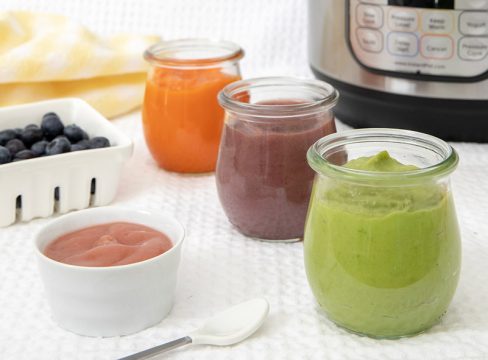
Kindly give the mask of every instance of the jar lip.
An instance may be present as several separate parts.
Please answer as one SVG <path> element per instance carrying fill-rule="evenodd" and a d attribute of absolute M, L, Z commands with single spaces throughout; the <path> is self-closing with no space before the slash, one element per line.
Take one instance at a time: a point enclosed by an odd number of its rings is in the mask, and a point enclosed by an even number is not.
<path fill-rule="evenodd" d="M 214 67 L 224 62 L 235 62 L 241 59 L 244 55 L 243 49 L 238 45 L 229 41 L 200 38 L 189 38 L 187 39 L 179 39 L 159 42 L 146 49 L 143 56 L 146 61 L 156 66 L 187 68 Z M 214 53 L 214 55 L 201 56 L 199 57 L 194 56 L 180 57 L 176 56 L 177 53 L 186 52 L 193 51 L 194 54 L 199 51 Z"/>
<path fill-rule="evenodd" d="M 417 179 L 423 179 L 426 177 L 439 177 L 450 174 L 457 166 L 459 159 L 457 153 L 453 147 L 446 142 L 434 136 L 419 132 L 409 130 L 386 128 L 370 128 L 366 129 L 357 129 L 344 131 L 326 136 L 320 139 L 311 146 L 307 153 L 307 158 L 310 166 L 318 173 L 334 176 L 356 181 L 363 181 L 374 180 L 394 182 L 408 182 Z M 442 160 L 429 166 L 415 170 L 411 170 L 395 172 L 382 172 L 352 169 L 339 165 L 333 164 L 326 160 L 323 155 L 326 151 L 336 147 L 340 147 L 355 142 L 371 142 L 374 141 L 397 142 L 416 141 L 415 145 L 431 149 L 442 156 Z"/>
<path fill-rule="evenodd" d="M 335 106 L 339 98 L 339 93 L 333 86 L 323 81 L 297 77 L 277 76 L 271 77 L 260 77 L 236 81 L 227 85 L 219 92 L 218 97 L 219 103 L 224 109 L 259 117 L 271 117 L 276 116 L 278 112 L 280 117 L 287 117 L 296 116 L 329 110 Z M 264 104 L 244 102 L 235 97 L 239 94 L 244 94 L 253 89 L 264 89 L 268 87 L 279 87 L 284 88 L 288 87 L 301 88 L 308 91 L 312 91 L 317 95 L 317 99 L 294 103 L 274 104 Z M 284 99 L 287 100 L 296 100 L 294 99 Z"/>

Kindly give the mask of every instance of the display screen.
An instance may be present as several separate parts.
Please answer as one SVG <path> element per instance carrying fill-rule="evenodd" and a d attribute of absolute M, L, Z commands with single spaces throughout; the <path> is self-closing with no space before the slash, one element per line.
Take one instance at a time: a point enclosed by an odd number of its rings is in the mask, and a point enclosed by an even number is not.
<path fill-rule="evenodd" d="M 454 9 L 454 0 L 389 0 L 388 3 L 389 5 L 398 6 L 410 7 L 421 8 L 427 8 L 450 9 Z"/>

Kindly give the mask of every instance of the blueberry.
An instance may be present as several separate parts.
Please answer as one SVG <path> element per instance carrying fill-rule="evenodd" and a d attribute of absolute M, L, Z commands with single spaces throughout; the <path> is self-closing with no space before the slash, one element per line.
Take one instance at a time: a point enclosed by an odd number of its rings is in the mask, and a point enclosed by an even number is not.
<path fill-rule="evenodd" d="M 32 124 L 27 126 L 26 126 L 22 134 L 21 139 L 27 147 L 37 142 L 42 140 L 44 135 L 43 134 L 43 130 L 36 125 Z"/>
<path fill-rule="evenodd" d="M 9 129 L 7 130 L 0 131 L 0 146 L 5 146 L 6 143 L 11 140 L 15 138 L 16 138 L 16 134 L 14 130 Z"/>
<path fill-rule="evenodd" d="M 67 126 L 64 129 L 64 134 L 72 143 L 76 143 L 84 139 L 88 138 L 87 134 L 79 127 L 76 125 L 72 124 Z"/>
<path fill-rule="evenodd" d="M 63 139 L 71 143 L 68 138 L 64 135 L 59 135 L 54 138 L 55 139 Z"/>
<path fill-rule="evenodd" d="M 51 155 L 55 155 L 70 152 L 71 148 L 71 144 L 70 143 L 66 138 L 62 137 L 57 137 L 46 146 L 46 155 L 50 156 Z"/>
<path fill-rule="evenodd" d="M 91 139 L 90 138 L 89 143 L 90 149 L 92 149 L 108 147 L 110 146 L 110 143 L 108 139 L 104 137 L 95 137 Z"/>
<path fill-rule="evenodd" d="M 24 130 L 21 128 L 16 128 L 12 130 L 15 132 L 15 136 L 17 139 L 21 139 L 22 135 Z"/>
<path fill-rule="evenodd" d="M 71 147 L 71 152 L 86 150 L 86 148 L 80 145 L 76 144 L 72 144 Z"/>
<path fill-rule="evenodd" d="M 8 141 L 6 145 L 5 146 L 9 151 L 12 156 L 13 156 L 20 151 L 25 150 L 26 148 L 24 144 L 21 140 L 17 139 L 13 139 L 9 141 Z"/>
<path fill-rule="evenodd" d="M 84 147 L 86 149 L 88 149 L 90 145 L 89 140 L 85 139 L 84 139 L 80 141 L 76 144 L 81 146 Z"/>
<path fill-rule="evenodd" d="M 35 143 L 31 146 L 31 151 L 37 156 L 41 156 L 45 154 L 45 151 L 47 146 L 49 142 L 45 140 L 42 140 Z"/>
<path fill-rule="evenodd" d="M 49 141 L 53 139 L 57 136 L 63 134 L 64 126 L 58 115 L 55 113 L 51 112 L 44 115 L 42 120 L 41 127 L 46 138 Z"/>
<path fill-rule="evenodd" d="M 75 144 L 72 144 L 71 147 L 71 151 L 77 151 L 86 150 L 90 148 L 88 140 L 82 140 Z"/>
<path fill-rule="evenodd" d="M 3 164 L 8 163 L 11 161 L 12 157 L 9 150 L 6 148 L 2 146 L 0 146 L 0 164 Z"/>
<path fill-rule="evenodd" d="M 22 150 L 17 153 L 16 154 L 13 160 L 14 162 L 16 161 L 25 160 L 33 158 L 37 157 L 36 156 L 33 151 L 29 150 Z"/>

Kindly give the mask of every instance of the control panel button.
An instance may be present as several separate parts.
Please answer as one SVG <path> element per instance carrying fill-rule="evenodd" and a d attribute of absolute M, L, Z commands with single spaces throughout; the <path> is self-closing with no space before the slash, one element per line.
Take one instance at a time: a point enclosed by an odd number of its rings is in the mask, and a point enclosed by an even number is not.
<path fill-rule="evenodd" d="M 362 28 L 358 28 L 356 34 L 359 43 L 361 47 L 364 51 L 376 53 L 381 52 L 383 48 L 383 36 L 380 31 Z"/>
<path fill-rule="evenodd" d="M 356 18 L 359 25 L 363 27 L 374 28 L 378 29 L 382 27 L 383 23 L 383 11 L 381 7 L 373 5 L 360 4 L 357 8 Z"/>
<path fill-rule="evenodd" d="M 460 32 L 465 35 L 475 35 L 473 36 L 488 35 L 488 12 L 482 12 L 466 11 L 468 12 L 463 12 L 460 16 L 459 24 Z"/>
<path fill-rule="evenodd" d="M 418 54 L 418 39 L 414 34 L 406 33 L 395 32 L 388 35 L 388 50 L 391 54 L 401 56 L 405 56 L 412 57 Z"/>
<path fill-rule="evenodd" d="M 485 59 L 488 53 L 488 38 L 470 37 L 465 37 L 460 39 L 458 47 L 459 49 L 459 57 L 464 60 L 473 61 L 479 61 Z"/>
<path fill-rule="evenodd" d="M 427 75 L 447 77 L 458 77 L 468 79 L 488 73 L 488 0 L 347 0 L 346 14 L 348 21 L 348 41 L 356 60 L 365 67 L 394 74 L 407 74 L 418 73 L 420 77 Z"/>
<path fill-rule="evenodd" d="M 450 13 L 445 11 L 439 12 L 429 12 L 424 12 L 422 19 L 422 28 L 424 32 L 428 33 L 445 34 L 449 34 L 453 31 L 454 23 L 453 17 Z"/>
<path fill-rule="evenodd" d="M 401 10 L 391 9 L 388 14 L 388 25 L 390 29 L 394 31 L 409 32 L 415 32 L 418 27 L 418 16 L 416 11 Z"/>
<path fill-rule="evenodd" d="M 421 55 L 425 58 L 430 59 L 445 60 L 451 58 L 453 54 L 454 48 L 454 43 L 452 38 L 448 36 L 434 35 L 426 35 L 421 38 Z"/>
<path fill-rule="evenodd" d="M 455 7 L 456 9 L 465 10 L 488 10 L 488 0 L 456 0 L 455 3 Z"/>

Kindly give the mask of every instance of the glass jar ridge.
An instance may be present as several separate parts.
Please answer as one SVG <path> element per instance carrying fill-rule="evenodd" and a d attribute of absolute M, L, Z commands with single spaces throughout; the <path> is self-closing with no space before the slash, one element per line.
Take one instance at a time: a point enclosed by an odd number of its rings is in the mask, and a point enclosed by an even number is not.
<path fill-rule="evenodd" d="M 281 117 L 293 117 L 327 111 L 331 109 L 336 105 L 339 98 L 339 92 L 329 84 L 319 80 L 288 77 L 282 77 L 265 77 L 241 80 L 233 83 L 224 88 L 218 95 L 219 102 L 226 110 L 243 114 L 259 118 L 274 118 L 278 115 Z M 299 103 L 287 104 L 267 104 L 263 102 L 276 97 L 273 93 L 279 93 L 278 97 L 291 99 L 307 97 L 307 100 Z M 257 100 L 249 99 L 249 94 L 255 91 Z"/>
<path fill-rule="evenodd" d="M 320 139 L 307 151 L 307 157 L 309 164 L 317 173 L 333 177 L 339 177 L 356 181 L 366 181 L 371 180 L 402 183 L 412 181 L 418 181 L 431 177 L 440 177 L 448 175 L 457 167 L 459 160 L 458 155 L 454 148 L 444 141 L 431 135 L 409 130 L 382 128 L 369 128 L 344 131 Z M 420 150 L 426 155 L 430 153 L 431 157 L 423 163 L 419 162 L 415 164 L 420 169 L 401 172 L 388 172 L 368 171 L 352 169 L 342 166 L 350 157 L 342 157 L 343 163 L 338 162 L 339 157 L 335 154 L 348 152 L 348 148 L 354 145 L 361 146 L 365 144 L 374 144 L 371 148 L 381 149 L 380 143 L 396 143 L 405 152 L 408 147 L 413 153 Z M 398 155 L 399 160 L 405 155 Z M 374 149 L 370 155 L 374 155 Z M 421 159 L 417 154 L 416 158 Z"/>
<path fill-rule="evenodd" d="M 232 42 L 228 41 L 198 38 L 192 39 L 180 39 L 160 42 L 148 48 L 144 53 L 144 59 L 154 66 L 159 66 L 185 68 L 195 68 L 218 67 L 224 62 L 236 62 L 244 57 L 244 50 L 238 45 Z"/>

